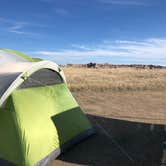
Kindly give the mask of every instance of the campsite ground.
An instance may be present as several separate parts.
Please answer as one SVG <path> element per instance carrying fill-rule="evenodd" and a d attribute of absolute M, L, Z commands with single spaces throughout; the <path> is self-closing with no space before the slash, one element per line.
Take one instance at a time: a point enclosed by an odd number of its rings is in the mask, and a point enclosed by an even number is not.
<path fill-rule="evenodd" d="M 51 166 L 78 166 L 82 165 L 95 166 L 125 166 L 129 165 L 148 166 L 153 166 L 166 165 L 166 136 L 165 132 L 166 116 L 166 69 L 156 69 L 152 70 L 146 69 L 136 69 L 132 68 L 118 69 L 97 69 L 75 68 L 64 68 L 67 78 L 69 86 L 80 105 L 89 118 L 97 132 L 95 135 L 77 145 L 63 154 L 57 159 L 51 163 Z"/>

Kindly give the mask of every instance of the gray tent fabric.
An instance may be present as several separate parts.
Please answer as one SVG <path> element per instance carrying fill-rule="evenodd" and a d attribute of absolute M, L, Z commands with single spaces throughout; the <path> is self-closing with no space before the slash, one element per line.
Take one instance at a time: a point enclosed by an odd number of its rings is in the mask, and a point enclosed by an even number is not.
<path fill-rule="evenodd" d="M 29 62 L 25 60 L 25 59 L 14 54 L 12 54 L 6 51 L 2 50 L 0 50 L 0 98 L 1 98 L 3 94 L 11 84 L 22 72 L 23 71 L 29 66 L 31 66 L 32 62 Z"/>
<path fill-rule="evenodd" d="M 22 74 L 19 72 L 15 73 L 11 73 L 13 74 L 7 73 L 0 73 L 0 99 L 1 97 L 6 90 L 11 84 L 19 74 Z"/>
<path fill-rule="evenodd" d="M 7 64 L 19 62 L 28 62 L 23 58 L 18 56 L 7 52 L 3 50 L 0 50 L 0 66 L 2 67 L 7 65 Z"/>

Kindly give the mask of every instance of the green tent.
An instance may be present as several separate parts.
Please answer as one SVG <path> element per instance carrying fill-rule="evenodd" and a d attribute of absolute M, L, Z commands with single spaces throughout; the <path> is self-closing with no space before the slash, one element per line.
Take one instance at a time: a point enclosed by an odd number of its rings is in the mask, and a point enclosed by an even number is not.
<path fill-rule="evenodd" d="M 49 61 L 41 61 L 38 59 L 34 59 L 16 51 L 4 49 L 0 49 L 0 134 L 0 165 L 34 166 L 42 166 L 46 165 L 60 154 L 67 148 L 94 133 L 91 124 L 83 113 L 67 87 L 65 77 L 62 71 L 57 64 Z"/>

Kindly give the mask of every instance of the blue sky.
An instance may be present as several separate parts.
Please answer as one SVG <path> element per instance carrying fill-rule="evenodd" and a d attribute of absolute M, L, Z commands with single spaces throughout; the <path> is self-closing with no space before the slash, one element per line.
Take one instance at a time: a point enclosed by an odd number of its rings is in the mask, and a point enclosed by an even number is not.
<path fill-rule="evenodd" d="M 69 63 L 86 63 L 91 61 L 101 63 L 128 64 L 134 63 L 155 64 L 166 65 L 166 0 L 27 0 L 1 0 L 0 11 L 0 38 L 1 48 L 8 48 L 18 50 L 28 54 L 32 56 L 55 61 L 60 64 Z"/>

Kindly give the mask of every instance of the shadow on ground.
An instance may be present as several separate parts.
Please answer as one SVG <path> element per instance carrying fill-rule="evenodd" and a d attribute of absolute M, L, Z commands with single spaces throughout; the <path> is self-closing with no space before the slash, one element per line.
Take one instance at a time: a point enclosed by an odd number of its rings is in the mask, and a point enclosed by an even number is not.
<path fill-rule="evenodd" d="M 93 166 L 125 166 L 129 165 L 148 166 L 155 166 L 166 165 L 166 144 L 165 146 L 166 141 L 165 126 L 163 125 L 156 125 L 124 121 L 101 117 L 90 115 L 88 115 L 89 118 L 97 132 L 95 135 L 75 146 L 63 154 L 57 159 L 58 163 L 64 162 L 67 163 L 84 165 Z M 56 165 L 56 161 L 54 161 L 52 165 Z"/>

